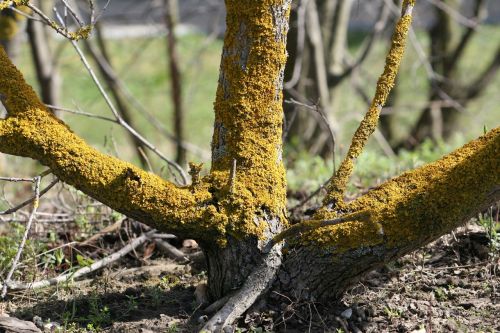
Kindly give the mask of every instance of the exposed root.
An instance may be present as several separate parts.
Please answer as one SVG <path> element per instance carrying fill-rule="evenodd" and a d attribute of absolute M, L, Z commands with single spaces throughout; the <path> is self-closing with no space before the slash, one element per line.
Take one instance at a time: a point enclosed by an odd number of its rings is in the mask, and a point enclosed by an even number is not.
<path fill-rule="evenodd" d="M 213 333 L 224 332 L 225 327 L 229 326 L 251 306 L 259 296 L 266 292 L 274 279 L 276 273 L 281 265 L 281 246 L 275 246 L 271 252 L 263 256 L 263 262 L 255 269 L 242 286 L 226 303 L 204 326 L 199 333 Z"/>

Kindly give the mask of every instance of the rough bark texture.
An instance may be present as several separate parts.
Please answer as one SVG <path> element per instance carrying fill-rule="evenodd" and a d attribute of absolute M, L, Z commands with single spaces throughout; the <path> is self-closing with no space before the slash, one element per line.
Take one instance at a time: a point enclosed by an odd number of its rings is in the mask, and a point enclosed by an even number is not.
<path fill-rule="evenodd" d="M 285 172 L 282 161 L 282 89 L 286 52 L 285 45 L 288 28 L 288 18 L 291 0 L 242 2 L 235 0 L 226 2 L 227 12 L 227 24 L 221 63 L 219 83 L 215 105 L 215 121 L 212 148 L 212 176 L 214 180 L 211 190 L 218 203 L 228 213 L 229 223 L 236 231 L 229 239 L 227 248 L 205 247 L 209 265 L 209 288 L 213 297 L 217 298 L 238 287 L 262 260 L 261 249 L 267 240 L 282 229 L 286 224 L 285 208 L 286 192 Z"/>
<path fill-rule="evenodd" d="M 46 109 L 0 47 L 0 98 L 8 113 L 7 119 L 0 119 L 0 152 L 33 158 L 48 166 L 57 177 L 114 209 L 154 227 L 197 239 L 202 244 L 209 263 L 209 284 L 211 297 L 215 299 L 239 289 L 209 324 L 219 329 L 239 315 L 266 289 L 278 272 L 275 288 L 304 298 L 326 300 L 336 295 L 368 270 L 424 244 L 452 229 L 483 207 L 499 197 L 499 182 L 500 128 L 495 129 L 437 162 L 403 174 L 351 202 L 343 202 L 341 194 L 352 170 L 352 163 L 334 182 L 323 208 L 313 218 L 317 220 L 329 220 L 355 213 L 358 220 L 305 232 L 296 238 L 287 240 L 283 265 L 280 244 L 269 253 L 262 251 L 270 239 L 288 226 L 285 210 L 286 184 L 282 157 L 282 84 L 286 55 L 285 46 L 290 0 L 271 0 L 253 1 L 227 0 L 227 29 L 221 63 L 219 84 L 215 105 L 212 169 L 208 176 L 200 178 L 201 166 L 192 165 L 190 186 L 180 187 L 122 161 L 100 153 L 88 145 Z M 406 0 L 384 71 L 379 82 L 372 106 L 353 141 L 353 152 L 346 159 L 350 164 L 359 154 L 378 119 L 378 113 L 392 86 L 404 48 L 404 37 L 409 27 L 410 16 L 414 1 Z M 331 206 L 332 199 L 343 204 Z"/>
<path fill-rule="evenodd" d="M 479 211 L 486 208 L 500 198 L 500 128 L 496 128 L 481 138 L 475 140 L 438 161 L 404 174 L 387 182 L 352 202 L 347 204 L 347 212 L 363 212 L 369 217 L 357 222 L 351 222 L 306 233 L 298 240 L 289 243 L 285 250 L 286 255 L 279 276 L 278 289 L 292 292 L 302 297 L 325 301 L 343 291 L 365 273 L 384 263 L 397 258 L 426 244 L 462 224 Z"/>

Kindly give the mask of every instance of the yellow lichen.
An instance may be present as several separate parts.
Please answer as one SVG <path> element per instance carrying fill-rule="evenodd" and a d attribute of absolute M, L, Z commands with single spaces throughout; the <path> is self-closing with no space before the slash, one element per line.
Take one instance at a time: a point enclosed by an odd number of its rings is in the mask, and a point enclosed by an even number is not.
<path fill-rule="evenodd" d="M 221 213 L 229 219 L 228 232 L 236 236 L 252 235 L 261 237 L 267 228 L 266 218 L 278 218 L 282 223 L 286 221 L 285 215 L 286 185 L 284 168 L 281 159 L 282 98 L 278 80 L 286 62 L 286 50 L 284 40 L 276 37 L 280 35 L 276 28 L 277 17 L 287 19 L 289 12 L 288 1 L 258 1 L 247 3 L 234 0 L 226 2 L 227 14 L 227 26 L 221 68 L 221 75 L 215 104 L 216 122 L 213 140 L 214 159 L 212 165 L 211 182 Z M 236 175 L 232 192 L 229 186 L 234 159 L 236 162 Z"/>
<path fill-rule="evenodd" d="M 185 188 L 179 188 L 129 164 L 100 153 L 88 145 L 48 112 L 4 53 L 0 50 L 0 90 L 9 118 L 0 122 L 0 152 L 33 158 L 50 167 L 55 174 L 70 184 L 117 210 L 159 228 L 180 232 L 190 232 L 192 237 L 224 244 L 226 233 L 236 237 L 256 236 L 261 238 L 270 228 L 269 223 L 285 224 L 286 185 L 284 168 L 281 160 L 282 108 L 281 82 L 286 56 L 284 35 L 290 8 L 290 1 L 259 1 L 246 4 L 234 0 L 227 1 L 228 23 L 221 69 L 223 73 L 215 104 L 216 124 L 220 125 L 214 134 L 214 146 L 220 145 L 219 155 L 214 158 L 210 175 L 200 179 L 198 167 L 193 168 L 193 185 Z M 232 173 L 234 159 L 236 163 L 235 177 Z"/>
<path fill-rule="evenodd" d="M 3 0 L 1 1 L 0 2 L 0 10 L 3 10 L 13 6 L 24 6 L 28 4 L 29 2 L 29 0 Z"/>
<path fill-rule="evenodd" d="M 352 174 L 354 167 L 354 163 L 361 153 L 368 139 L 375 129 L 377 125 L 381 109 L 385 103 L 390 92 L 394 85 L 395 79 L 404 53 L 406 42 L 406 38 L 411 24 L 412 18 L 411 14 L 407 10 L 414 5 L 414 1 L 404 1 L 402 16 L 396 25 L 390 49 L 386 58 L 386 62 L 384 70 L 377 83 L 375 95 L 368 111 L 355 133 L 346 157 L 335 174 L 327 188 L 327 195 L 324 200 L 324 205 L 341 210 L 345 209 L 343 198 L 347 185 L 349 179 Z"/>
<path fill-rule="evenodd" d="M 220 237 L 220 226 L 227 222 L 217 216 L 213 216 L 215 209 L 210 209 L 211 195 L 205 186 L 199 186 L 194 190 L 187 188 L 179 188 L 157 176 L 139 169 L 131 164 L 101 153 L 88 145 L 44 107 L 30 86 L 26 84 L 22 75 L 12 64 L 2 48 L 0 48 L 0 94 L 3 98 L 3 103 L 8 111 L 8 117 L 4 120 L 0 120 L 0 152 L 33 158 L 48 166 L 56 176 L 100 201 L 125 214 L 147 223 L 157 228 L 185 233 L 201 238 Z"/>
<path fill-rule="evenodd" d="M 347 205 L 346 209 L 352 212 L 369 212 L 369 220 L 352 222 L 316 230 L 307 234 L 300 240 L 301 244 L 309 244 L 326 247 L 337 253 L 362 247 L 381 245 L 387 248 L 403 248 L 409 245 L 423 244 L 439 236 L 464 222 L 464 218 L 470 217 L 482 209 L 494 191 L 498 191 L 500 184 L 500 128 L 496 128 L 478 139 L 473 141 L 438 161 L 408 172 L 387 182 Z M 335 214 L 323 211 L 321 218 L 326 219 L 332 218 Z"/>

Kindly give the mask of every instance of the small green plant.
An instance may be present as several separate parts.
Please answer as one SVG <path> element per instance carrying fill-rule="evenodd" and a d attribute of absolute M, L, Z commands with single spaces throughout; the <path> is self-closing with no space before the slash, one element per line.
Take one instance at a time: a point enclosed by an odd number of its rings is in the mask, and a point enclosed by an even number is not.
<path fill-rule="evenodd" d="M 129 313 L 133 311 L 138 309 L 138 297 L 137 297 L 133 295 L 126 295 L 127 301 L 126 308 L 126 313 Z"/>
<path fill-rule="evenodd" d="M 78 215 L 77 217 L 76 215 L 75 222 L 76 226 L 84 233 L 89 233 L 92 229 L 92 227 L 85 215 Z"/>
<path fill-rule="evenodd" d="M 169 324 L 169 326 L 166 331 L 166 333 L 175 333 L 180 332 L 180 329 L 178 323 L 174 322 L 174 323 Z"/>
<path fill-rule="evenodd" d="M 483 227 L 486 231 L 490 240 L 490 247 L 492 252 L 500 252 L 500 225 L 493 217 L 493 213 L 491 208 L 489 214 L 479 214 L 477 223 Z"/>
<path fill-rule="evenodd" d="M 160 287 L 166 290 L 170 289 L 176 286 L 180 283 L 180 278 L 174 275 L 166 275 L 162 277 L 160 281 Z"/>
<path fill-rule="evenodd" d="M 434 292 L 435 296 L 438 301 L 444 301 L 448 300 L 448 295 L 449 293 L 447 289 L 440 287 L 439 287 L 434 290 Z"/>
<path fill-rule="evenodd" d="M 102 306 L 98 295 L 93 294 L 89 299 L 89 313 L 87 317 L 82 319 L 90 322 L 89 324 L 95 329 L 99 329 L 103 326 L 109 324 L 111 321 L 111 316 L 108 306 Z"/>
<path fill-rule="evenodd" d="M 387 307 L 384 307 L 384 313 L 390 318 L 400 318 L 402 314 L 403 311 L 402 310 L 389 307 L 385 306 Z"/>
<path fill-rule="evenodd" d="M 164 290 L 160 287 L 156 286 L 148 291 L 147 294 L 151 299 L 151 304 L 153 307 L 157 307 L 161 305 L 162 303 L 162 297 L 164 293 Z"/>

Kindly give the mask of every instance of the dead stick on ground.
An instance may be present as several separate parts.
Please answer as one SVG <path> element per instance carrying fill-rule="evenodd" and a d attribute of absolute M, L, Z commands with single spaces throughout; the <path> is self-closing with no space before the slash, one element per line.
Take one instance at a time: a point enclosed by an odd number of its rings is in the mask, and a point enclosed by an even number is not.
<path fill-rule="evenodd" d="M 174 246 L 163 240 L 159 239 L 155 239 L 155 242 L 159 249 L 175 260 L 180 263 L 186 263 L 190 261 L 190 260 L 186 255 L 185 253 L 178 249 Z"/>
<path fill-rule="evenodd" d="M 33 208 L 29 217 L 23 237 L 19 245 L 18 250 L 15 256 L 10 270 L 7 275 L 2 288 L 1 298 L 3 299 L 6 297 L 8 289 L 8 285 L 16 269 L 25 245 L 27 239 L 29 235 L 30 229 L 37 209 L 39 205 L 40 190 L 40 186 L 41 176 L 36 176 L 32 180 L 35 184 L 35 199 L 33 203 Z"/>
<path fill-rule="evenodd" d="M 150 239 L 152 235 L 157 231 L 153 230 L 136 238 L 123 248 L 109 256 L 97 261 L 90 265 L 79 269 L 77 271 L 58 276 L 54 278 L 28 283 L 5 281 L 3 288 L 10 288 L 11 290 L 15 290 L 38 289 L 59 284 L 65 282 L 79 278 L 85 275 L 100 269 L 118 260 Z"/>

